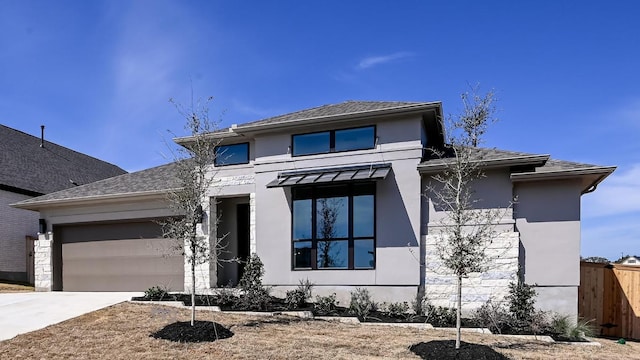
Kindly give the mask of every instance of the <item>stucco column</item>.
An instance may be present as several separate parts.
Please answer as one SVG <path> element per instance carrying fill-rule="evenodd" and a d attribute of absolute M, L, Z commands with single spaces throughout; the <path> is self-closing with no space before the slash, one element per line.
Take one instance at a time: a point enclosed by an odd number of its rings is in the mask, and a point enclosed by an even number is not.
<path fill-rule="evenodd" d="M 256 230 L 256 209 L 255 192 L 249 194 L 249 214 L 250 212 L 249 227 L 250 253 L 253 254 L 257 253 Z"/>
<path fill-rule="evenodd" d="M 34 273 L 35 291 L 52 291 L 52 286 L 53 266 L 52 255 L 53 235 L 50 231 L 49 233 L 38 233 L 38 239 L 34 245 Z"/>
<path fill-rule="evenodd" d="M 204 252 L 209 254 L 208 258 L 195 266 L 195 293 L 207 293 L 212 287 L 216 287 L 217 282 L 216 255 L 216 221 L 217 217 L 215 200 L 211 197 L 209 208 L 203 222 L 196 225 L 196 236 L 203 240 L 203 245 L 208 249 Z M 191 258 L 191 253 L 188 240 L 184 240 L 184 291 L 190 294 L 192 289 L 191 266 L 190 260 Z"/>

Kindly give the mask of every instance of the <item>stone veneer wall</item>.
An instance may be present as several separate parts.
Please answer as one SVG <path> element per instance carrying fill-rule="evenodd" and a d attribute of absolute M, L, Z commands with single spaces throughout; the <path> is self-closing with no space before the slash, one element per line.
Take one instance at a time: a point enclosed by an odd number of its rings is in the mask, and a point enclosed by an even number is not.
<path fill-rule="evenodd" d="M 53 269 L 52 258 L 52 244 L 53 240 L 52 233 L 43 234 L 39 233 L 38 236 L 38 240 L 34 242 L 34 273 L 35 291 L 52 291 L 52 273 Z"/>
<path fill-rule="evenodd" d="M 476 309 L 490 299 L 502 300 L 508 293 L 509 282 L 517 280 L 519 265 L 519 232 L 507 232 L 499 235 L 487 249 L 487 253 L 492 260 L 489 268 L 486 272 L 473 274 L 468 278 L 463 279 L 462 299 L 463 313 L 467 314 L 470 311 Z M 425 296 L 434 306 L 455 307 L 457 303 L 457 296 L 456 279 L 442 264 L 436 250 L 436 243 L 443 241 L 440 235 L 426 235 L 424 241 L 426 246 L 425 263 Z"/>

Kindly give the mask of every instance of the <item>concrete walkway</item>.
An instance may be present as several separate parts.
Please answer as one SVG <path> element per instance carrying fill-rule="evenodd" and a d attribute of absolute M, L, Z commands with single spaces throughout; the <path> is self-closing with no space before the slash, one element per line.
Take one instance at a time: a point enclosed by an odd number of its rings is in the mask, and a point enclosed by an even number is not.
<path fill-rule="evenodd" d="M 12 338 L 17 335 L 40 329 L 111 305 L 130 300 L 132 296 L 142 296 L 143 292 L 28 292 L 24 293 L 0 293 L 0 341 Z"/>

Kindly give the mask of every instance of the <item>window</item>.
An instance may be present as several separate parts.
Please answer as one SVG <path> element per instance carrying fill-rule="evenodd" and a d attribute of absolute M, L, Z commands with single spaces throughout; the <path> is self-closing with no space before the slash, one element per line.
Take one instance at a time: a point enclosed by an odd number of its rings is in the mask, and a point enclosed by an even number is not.
<path fill-rule="evenodd" d="M 241 164 L 245 164 L 249 163 L 249 143 L 240 143 L 242 144 L 225 145 L 217 146 L 215 149 L 215 153 L 214 166 L 221 166 Z"/>
<path fill-rule="evenodd" d="M 366 127 L 354 128 L 294 135 L 292 136 L 293 149 L 293 156 L 307 155 L 356 150 L 370 149 L 375 147 L 375 126 L 368 126 Z"/>
<path fill-rule="evenodd" d="M 373 269 L 375 265 L 375 183 L 353 183 L 344 185 L 293 188 L 292 219 L 292 269 Z"/>

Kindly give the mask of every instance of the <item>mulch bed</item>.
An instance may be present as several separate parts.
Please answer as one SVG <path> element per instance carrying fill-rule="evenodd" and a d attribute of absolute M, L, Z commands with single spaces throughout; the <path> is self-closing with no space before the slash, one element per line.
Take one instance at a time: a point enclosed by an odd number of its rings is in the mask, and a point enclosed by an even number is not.
<path fill-rule="evenodd" d="M 490 347 L 486 345 L 467 343 L 462 340 L 460 349 L 455 350 L 455 340 L 433 340 L 435 341 L 423 342 L 409 346 L 409 350 L 423 359 L 429 359 L 446 360 L 450 359 L 465 360 L 508 360 L 509 358 L 497 352 Z"/>
<path fill-rule="evenodd" d="M 175 322 L 166 326 L 160 330 L 150 335 L 152 338 L 163 339 L 178 342 L 198 343 L 201 342 L 211 342 L 232 337 L 234 333 L 219 323 L 208 321 L 195 321 L 193 327 L 189 321 L 183 322 Z"/>

